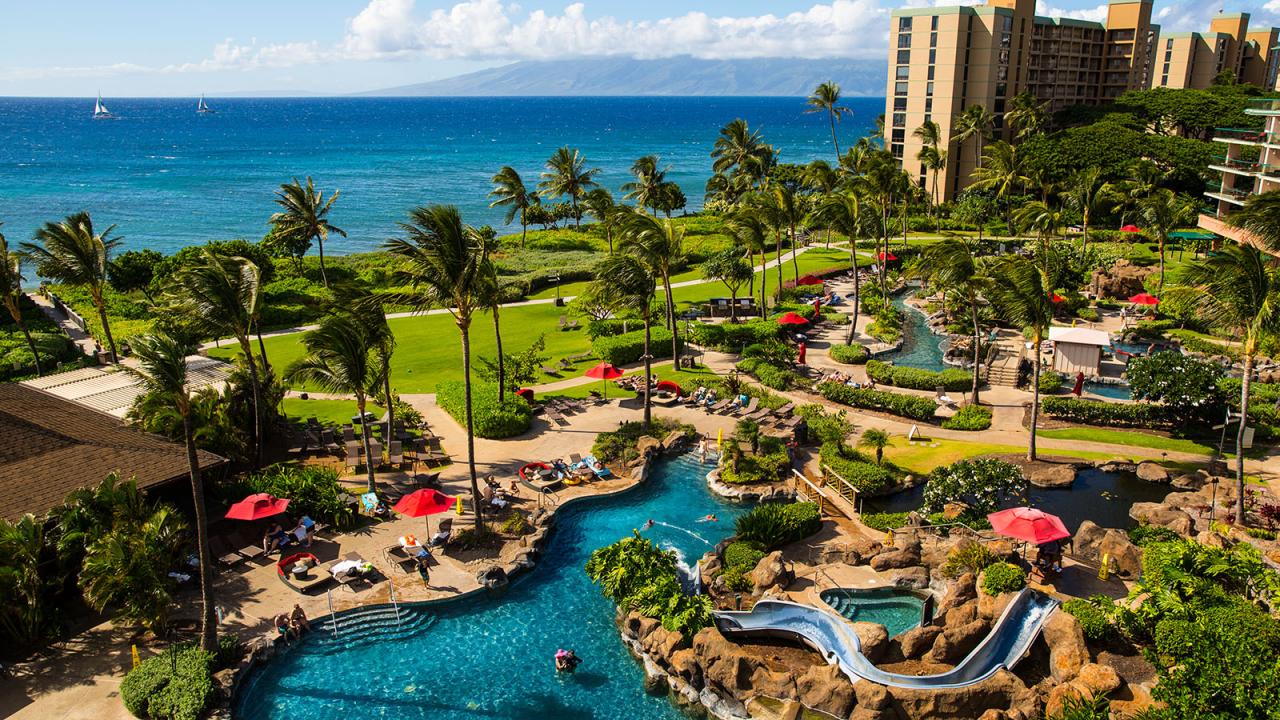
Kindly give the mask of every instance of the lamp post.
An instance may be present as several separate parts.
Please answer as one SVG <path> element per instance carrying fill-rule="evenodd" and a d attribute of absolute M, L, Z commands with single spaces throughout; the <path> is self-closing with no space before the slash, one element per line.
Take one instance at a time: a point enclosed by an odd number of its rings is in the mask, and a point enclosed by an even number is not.
<path fill-rule="evenodd" d="M 560 284 L 561 276 L 558 271 L 551 276 L 551 278 L 555 284 L 555 306 L 558 307 L 562 306 L 562 300 L 560 294 Z"/>

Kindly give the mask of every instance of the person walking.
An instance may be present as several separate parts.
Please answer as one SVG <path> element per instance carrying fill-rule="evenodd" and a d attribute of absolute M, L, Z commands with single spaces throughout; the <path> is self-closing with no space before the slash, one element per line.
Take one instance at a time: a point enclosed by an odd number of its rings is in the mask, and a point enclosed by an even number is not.
<path fill-rule="evenodd" d="M 417 571 L 425 587 L 429 587 L 429 573 L 428 556 L 424 554 L 417 557 L 416 562 Z"/>

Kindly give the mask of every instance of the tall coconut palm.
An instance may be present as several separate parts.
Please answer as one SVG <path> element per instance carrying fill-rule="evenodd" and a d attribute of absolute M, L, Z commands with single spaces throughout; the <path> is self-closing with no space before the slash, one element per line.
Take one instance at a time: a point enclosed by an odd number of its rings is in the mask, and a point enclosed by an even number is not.
<path fill-rule="evenodd" d="M 787 231 L 787 236 L 792 249 L 791 258 L 793 269 L 793 281 L 798 282 L 799 278 L 797 254 L 798 256 L 799 239 L 797 233 L 797 226 L 804 218 L 804 210 L 801 205 L 802 200 L 788 186 L 779 184 L 771 188 L 772 200 L 771 206 L 775 213 L 778 221 L 784 225 Z M 779 274 L 779 287 L 781 287 L 781 274 Z"/>
<path fill-rule="evenodd" d="M 972 138 L 974 142 L 974 151 L 976 167 L 983 167 L 982 148 L 991 135 L 995 120 L 995 115 L 979 104 L 969 106 L 953 119 L 953 136 L 958 145 L 962 146 L 968 140 Z"/>
<path fill-rule="evenodd" d="M 1274 191 L 1251 196 L 1248 200 L 1243 211 L 1237 211 L 1230 216 L 1232 225 L 1246 231 L 1265 249 L 1280 251 L 1280 192 Z"/>
<path fill-rule="evenodd" d="M 24 295 L 21 285 L 25 278 L 21 275 L 21 260 L 18 253 L 10 251 L 4 234 L 0 232 L 0 299 L 15 324 L 22 333 L 33 356 L 37 375 L 42 375 L 42 371 L 38 349 L 24 321 L 21 305 Z"/>
<path fill-rule="evenodd" d="M 983 161 L 972 173 L 972 188 L 992 191 L 997 199 L 1005 198 L 1014 194 L 1028 184 L 1029 180 L 1024 171 L 1022 159 L 1017 148 L 1002 140 L 986 146 Z M 1013 234 L 1012 206 L 1006 212 L 1006 223 Z"/>
<path fill-rule="evenodd" d="M 939 231 L 937 216 L 938 194 L 938 176 L 946 168 L 947 152 L 934 145 L 922 147 L 917 154 L 917 158 L 921 163 L 922 167 L 930 174 L 931 182 L 929 197 L 929 205 L 930 215 L 934 217 L 935 223 L 935 231 Z"/>
<path fill-rule="evenodd" d="M 1165 249 L 1170 234 L 1178 228 L 1194 224 L 1197 216 L 1197 211 L 1194 205 L 1181 198 L 1171 190 L 1161 188 L 1139 202 L 1139 215 L 1147 230 L 1155 235 L 1158 243 L 1159 259 L 1159 289 L 1163 292 L 1165 281 Z"/>
<path fill-rule="evenodd" d="M 726 226 L 739 245 L 744 246 L 753 267 L 752 279 L 748 283 L 754 283 L 754 267 L 760 267 L 760 311 L 761 317 L 767 316 L 767 273 L 763 269 L 769 244 L 768 239 L 768 226 L 759 209 L 753 206 L 743 206 L 726 216 Z M 757 253 L 760 257 L 760 265 L 756 264 L 754 259 Z M 754 293 L 754 288 L 749 286 L 748 293 Z"/>
<path fill-rule="evenodd" d="M 830 130 L 837 161 L 841 156 L 840 149 L 836 132 L 836 124 L 844 114 L 852 115 L 852 110 L 839 104 L 841 99 L 841 90 L 838 84 L 829 81 L 819 84 L 807 99 L 808 107 L 805 113 L 826 113 L 829 120 Z"/>
<path fill-rule="evenodd" d="M 614 215 L 618 207 L 611 193 L 604 187 L 594 189 L 587 193 L 583 200 L 583 206 L 588 214 L 595 218 L 604 231 L 609 253 L 614 253 L 613 236 L 616 229 Z"/>
<path fill-rule="evenodd" d="M 735 119 L 721 128 L 719 135 L 715 141 L 711 154 L 714 172 L 728 174 L 736 171 L 747 177 L 754 183 L 758 183 L 765 177 L 772 166 L 775 154 L 773 148 L 764 142 L 759 130 L 752 131 L 744 119 Z"/>
<path fill-rule="evenodd" d="M 787 211 L 785 207 L 780 206 L 780 202 L 785 202 L 787 197 L 785 193 L 781 195 L 771 191 L 762 191 L 751 194 L 747 201 L 754 209 L 758 216 L 767 226 L 773 235 L 775 255 L 774 261 L 778 287 L 780 290 L 783 284 L 782 257 L 782 240 L 788 226 Z M 767 272 L 763 265 L 762 272 Z"/>
<path fill-rule="evenodd" d="M 870 156 L 864 164 L 864 172 L 856 181 L 856 189 L 871 206 L 880 219 L 877 224 L 878 252 L 877 265 L 882 299 L 888 299 L 887 284 L 886 259 L 889 252 L 889 241 L 891 232 L 890 219 L 902 187 L 902 174 L 892 156 L 883 151 L 877 151 L 874 155 Z"/>
<path fill-rule="evenodd" d="M 291 245 L 307 248 L 313 241 L 317 246 L 323 286 L 328 287 L 324 258 L 324 244 L 332 233 L 346 238 L 346 232 L 329 222 L 329 215 L 341 191 L 335 190 L 327 199 L 323 192 L 316 189 L 312 178 L 308 176 L 304 187 L 295 177 L 291 183 L 282 184 L 274 200 L 283 210 L 272 215 L 269 221 L 273 228 L 273 235 Z"/>
<path fill-rule="evenodd" d="M 261 462 L 264 440 L 262 429 L 263 414 L 260 400 L 266 369 L 265 355 L 261 369 L 254 355 L 251 340 L 257 326 L 262 293 L 260 271 L 256 264 L 246 258 L 222 256 L 205 247 L 194 263 L 180 270 L 166 296 L 174 305 L 198 322 L 205 330 L 216 335 L 230 335 L 236 339 L 249 374 L 254 418 L 253 437 L 255 466 Z"/>
<path fill-rule="evenodd" d="M 1039 240 L 1039 250 L 1038 261 L 1047 262 L 1050 239 L 1058 234 L 1064 223 L 1064 218 L 1062 212 L 1054 209 L 1039 201 L 1033 201 L 1027 203 L 1013 213 L 1013 221 L 1020 232 L 1025 233 L 1031 232 L 1035 233 Z"/>
<path fill-rule="evenodd" d="M 1183 274 L 1187 285 L 1196 289 L 1191 296 L 1197 301 L 1199 314 L 1213 326 L 1233 331 L 1242 342 L 1241 353 L 1243 364 L 1239 421 L 1236 432 L 1236 478 L 1238 498 L 1245 498 L 1243 444 L 1248 418 L 1252 378 L 1260 342 L 1263 337 L 1280 331 L 1280 276 L 1271 259 L 1254 247 L 1229 243 L 1219 253 L 1191 264 Z M 1258 224 L 1258 217 L 1249 217 L 1250 207 L 1228 216 L 1227 222 L 1240 229 Z M 1245 503 L 1241 501 L 1236 505 L 1237 523 L 1245 523 Z"/>
<path fill-rule="evenodd" d="M 1052 291 L 1041 268 L 1032 260 L 1023 256 L 1009 255 L 996 259 L 987 269 L 986 295 L 999 313 L 999 317 L 1010 325 L 1027 329 L 1032 347 L 1033 374 L 1030 381 L 1033 389 L 1033 402 L 1031 408 L 1030 432 L 1027 457 L 1029 461 L 1036 461 L 1036 433 L 1038 428 L 1040 395 L 1038 379 L 1041 373 L 1041 345 L 1046 338 L 1053 316 Z"/>
<path fill-rule="evenodd" d="M 856 331 L 860 301 L 860 289 L 856 247 L 858 239 L 869 235 L 873 231 L 872 214 L 864 211 L 864 203 L 858 194 L 851 189 L 826 195 L 812 214 L 818 222 L 839 232 L 849 238 L 850 252 L 850 263 L 853 270 L 854 285 L 853 311 L 849 332 L 846 336 L 846 345 L 851 345 Z"/>
<path fill-rule="evenodd" d="M 479 305 L 481 309 L 489 312 L 493 318 L 497 358 L 498 394 L 499 403 L 505 398 L 506 380 L 500 316 L 503 298 L 502 286 L 499 279 L 496 264 L 489 259 L 482 269 L 478 286 Z"/>
<path fill-rule="evenodd" d="M 632 255 L 647 267 L 650 273 L 662 283 L 666 302 L 666 324 L 672 335 L 673 367 L 678 371 L 680 367 L 679 341 L 671 279 L 674 269 L 682 264 L 685 258 L 684 243 L 685 229 L 681 226 L 677 226 L 669 220 L 660 220 L 644 213 L 632 211 L 619 217 L 620 251 Z"/>
<path fill-rule="evenodd" d="M 200 648 L 213 653 L 218 647 L 213 591 L 212 554 L 209 547 L 208 524 L 203 482 L 196 444 L 192 396 L 187 387 L 187 356 L 190 348 L 168 334 L 153 334 L 135 338 L 132 343 L 133 354 L 139 366 L 125 368 L 140 380 L 141 385 L 148 394 L 166 398 L 181 419 L 183 441 L 185 445 L 193 500 L 201 605 Z"/>
<path fill-rule="evenodd" d="M 883 454 L 884 448 L 890 444 L 891 440 L 889 433 L 883 430 L 873 428 L 869 428 L 862 433 L 858 441 L 858 446 L 874 450 L 877 465 L 881 465 L 883 460 Z"/>
<path fill-rule="evenodd" d="M 412 291 L 397 298 L 397 304 L 405 304 L 421 312 L 440 306 L 448 308 L 460 333 L 463 361 L 469 474 L 477 527 L 484 527 L 480 511 L 481 497 L 476 473 L 471 365 L 470 330 L 475 313 L 481 310 L 480 286 L 484 279 L 488 257 L 486 240 L 481 232 L 463 222 L 457 207 L 436 205 L 416 208 L 410 212 L 409 222 L 400 224 L 406 238 L 389 240 L 383 248 L 406 262 L 406 267 L 396 273 L 398 283 L 411 287 Z"/>
<path fill-rule="evenodd" d="M 87 289 L 95 306 L 107 343 L 112 363 L 118 363 L 118 354 L 105 309 L 104 291 L 107 284 L 107 271 L 111 253 L 123 239 L 112 234 L 116 226 L 112 224 L 100 233 L 95 232 L 90 215 L 84 211 L 67 216 L 62 222 L 49 222 L 36 231 L 34 237 L 37 243 L 26 242 L 19 244 L 22 251 L 35 262 L 37 271 L 40 276 L 54 281 Z"/>
<path fill-rule="evenodd" d="M 1005 115 L 1006 122 L 1018 128 L 1015 139 L 1022 141 L 1044 130 L 1048 123 L 1047 103 L 1042 103 L 1030 91 L 1024 91 L 1014 96 L 1010 101 L 1009 109 Z"/>
<path fill-rule="evenodd" d="M 624 184 L 620 187 L 625 194 L 623 199 L 634 200 L 640 208 L 652 211 L 656 215 L 662 200 L 663 189 L 666 183 L 666 177 L 667 169 L 662 169 L 658 167 L 659 158 L 653 154 L 640 157 L 632 165 L 630 171 L 635 179 Z"/>
<path fill-rule="evenodd" d="M 610 298 L 617 309 L 636 313 L 641 318 L 644 328 L 644 373 L 646 378 L 652 376 L 652 354 L 650 350 L 653 304 L 653 296 L 656 290 L 657 280 L 648 264 L 631 254 L 621 253 L 607 257 L 595 266 L 593 286 L 590 291 L 597 296 Z M 646 428 L 651 424 L 651 385 L 645 383 L 643 419 Z"/>
<path fill-rule="evenodd" d="M 491 179 L 494 189 L 488 194 L 492 201 L 489 207 L 501 207 L 505 209 L 504 223 L 509 225 L 518 217 L 522 228 L 521 239 L 521 248 L 525 247 L 528 221 L 527 212 L 533 203 L 531 196 L 518 172 L 512 166 L 505 166 Z"/>
<path fill-rule="evenodd" d="M 548 160 L 538 187 L 544 197 L 569 197 L 575 220 L 575 227 L 580 227 L 579 201 L 590 190 L 599 184 L 593 178 L 600 172 L 599 168 L 586 168 L 586 159 L 578 150 L 565 146 L 558 149 Z"/>
<path fill-rule="evenodd" d="M 971 392 L 973 405 L 980 404 L 981 364 L 981 344 L 982 334 L 979 319 L 979 309 L 984 281 L 982 270 L 975 257 L 974 250 L 966 239 L 957 237 L 944 239 L 924 250 L 921 268 L 930 281 L 956 297 L 961 298 L 968 308 L 972 332 L 972 353 L 973 371 Z"/>
<path fill-rule="evenodd" d="M 375 471 L 380 461 L 372 454 L 371 437 L 372 433 L 366 415 L 370 387 L 376 387 L 379 378 L 379 364 L 373 353 L 380 341 L 376 326 L 343 311 L 323 318 L 317 328 L 304 334 L 302 342 L 306 350 L 306 355 L 288 367 L 284 377 L 291 382 L 309 383 L 328 392 L 354 396 L 359 416 L 366 459 L 367 492 L 376 492 Z"/>
<path fill-rule="evenodd" d="M 1098 166 L 1092 166 L 1078 171 L 1070 178 L 1065 195 L 1067 205 L 1082 215 L 1082 251 L 1088 251 L 1088 235 L 1093 213 L 1099 209 L 1106 185 L 1102 168 Z"/>

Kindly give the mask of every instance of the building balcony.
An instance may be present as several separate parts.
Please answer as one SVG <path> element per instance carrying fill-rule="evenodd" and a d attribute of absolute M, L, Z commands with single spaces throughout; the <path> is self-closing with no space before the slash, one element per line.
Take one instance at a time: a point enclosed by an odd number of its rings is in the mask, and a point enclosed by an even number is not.
<path fill-rule="evenodd" d="M 1280 99 L 1271 98 L 1265 99 L 1257 99 L 1249 100 L 1245 112 L 1247 114 L 1265 116 L 1280 116 Z"/>
<path fill-rule="evenodd" d="M 1254 246 L 1261 250 L 1267 250 L 1264 243 L 1256 236 L 1244 230 L 1230 226 L 1221 218 L 1212 214 L 1202 213 L 1198 217 L 1197 225 L 1201 228 L 1240 243 Z"/>
<path fill-rule="evenodd" d="M 1253 177 L 1261 175 L 1280 176 L 1280 166 L 1266 164 L 1256 159 L 1252 160 L 1239 158 L 1233 158 L 1222 156 L 1215 156 L 1209 166 L 1213 170 L 1220 172 Z"/>
<path fill-rule="evenodd" d="M 1215 128 L 1213 140 L 1219 142 L 1250 145 L 1275 144 L 1277 140 L 1275 134 L 1253 129 L 1227 128 Z"/>
<path fill-rule="evenodd" d="M 1214 186 L 1210 186 L 1206 188 L 1205 195 L 1216 200 L 1239 206 L 1243 206 L 1248 198 L 1252 195 L 1251 191 L 1228 187 Z"/>

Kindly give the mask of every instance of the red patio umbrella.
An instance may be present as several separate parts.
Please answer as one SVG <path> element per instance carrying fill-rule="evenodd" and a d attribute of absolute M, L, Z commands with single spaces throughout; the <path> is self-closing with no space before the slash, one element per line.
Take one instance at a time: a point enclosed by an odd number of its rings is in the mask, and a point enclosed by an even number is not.
<path fill-rule="evenodd" d="M 1155 306 L 1159 304 L 1159 299 L 1152 295 L 1144 292 L 1130 297 L 1129 302 L 1141 305 Z"/>
<path fill-rule="evenodd" d="M 1050 295 L 1051 302 L 1055 304 L 1060 303 L 1067 301 L 1065 297 L 1055 293 Z"/>
<path fill-rule="evenodd" d="M 291 500 L 278 498 L 266 493 L 259 493 L 250 495 L 231 506 L 225 516 L 229 519 L 252 521 L 284 513 Z"/>
<path fill-rule="evenodd" d="M 1140 233 L 1141 229 L 1135 225 L 1131 224 L 1126 224 L 1120 228 L 1120 231 L 1124 233 Z"/>
<path fill-rule="evenodd" d="M 806 343 L 800 342 L 798 345 L 798 356 L 797 363 L 801 365 L 806 365 Z"/>
<path fill-rule="evenodd" d="M 809 321 L 803 317 L 794 312 L 788 312 L 778 318 L 777 322 L 782 325 L 807 325 Z"/>
<path fill-rule="evenodd" d="M 878 259 L 882 261 L 895 261 L 899 259 L 896 255 L 892 254 L 891 252 L 887 254 L 882 250 L 878 255 Z"/>
<path fill-rule="evenodd" d="M 657 391 L 667 391 L 675 393 L 678 396 L 683 395 L 683 391 L 680 385 L 671 380 L 662 380 L 656 386 Z"/>
<path fill-rule="evenodd" d="M 402 497 L 393 507 L 396 512 L 409 517 L 424 517 L 449 511 L 455 507 L 458 498 L 448 496 L 435 489 L 426 488 L 417 490 Z M 428 537 L 430 533 L 429 520 L 427 522 Z"/>
<path fill-rule="evenodd" d="M 820 298 L 815 298 L 813 307 L 814 309 L 815 319 L 820 315 L 822 299 Z"/>
<path fill-rule="evenodd" d="M 806 275 L 801 277 L 796 281 L 796 285 L 824 285 L 823 280 L 813 275 Z"/>
<path fill-rule="evenodd" d="M 1058 517 L 1037 509 L 1026 507 L 1016 507 L 989 514 L 987 517 L 996 533 L 1038 545 L 1070 537 L 1070 533 Z"/>
<path fill-rule="evenodd" d="M 604 395 L 607 399 L 607 381 L 617 379 L 623 375 L 624 371 L 611 364 L 612 363 L 603 362 L 588 370 L 583 376 L 596 379 L 601 379 L 604 387 Z"/>
<path fill-rule="evenodd" d="M 1084 372 L 1078 372 L 1075 381 L 1072 392 L 1076 397 L 1080 397 L 1082 393 L 1085 380 Z"/>

